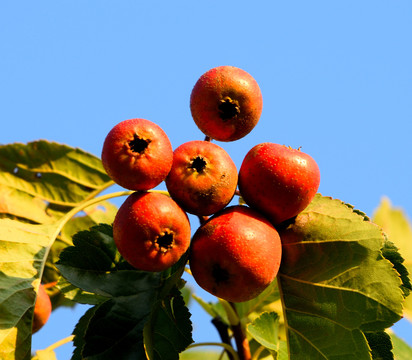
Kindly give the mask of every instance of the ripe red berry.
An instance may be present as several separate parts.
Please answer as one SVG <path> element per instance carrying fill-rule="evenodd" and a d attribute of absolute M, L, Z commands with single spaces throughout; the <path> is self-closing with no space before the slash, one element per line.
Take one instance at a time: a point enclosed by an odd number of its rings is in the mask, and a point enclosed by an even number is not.
<path fill-rule="evenodd" d="M 244 159 L 239 172 L 239 189 L 243 198 L 248 205 L 260 211 L 268 217 L 274 224 L 278 224 L 297 215 L 309 205 L 318 190 L 320 179 L 320 172 L 317 164 L 312 157 L 298 150 L 274 143 L 262 143 L 252 148 Z"/>
<path fill-rule="evenodd" d="M 41 329 L 45 325 L 49 318 L 52 310 L 52 306 L 50 298 L 45 289 L 44 285 L 40 284 L 35 304 L 34 311 L 32 326 L 32 333 L 35 333 Z"/>
<path fill-rule="evenodd" d="M 240 139 L 249 133 L 255 126 L 259 120 L 262 110 L 262 97 L 260 89 L 256 81 L 250 74 L 243 70 L 232 66 L 222 66 L 211 69 L 203 74 L 196 83 L 192 91 L 190 101 L 190 106 L 193 119 L 201 131 L 208 136 L 219 141 L 232 141 Z"/>
<path fill-rule="evenodd" d="M 129 196 L 119 209 L 116 215 L 113 225 L 113 238 L 120 254 L 135 268 L 146 271 L 162 271 L 175 264 L 188 249 L 191 235 L 189 220 L 185 212 L 168 196 L 160 193 L 150 192 L 136 192 Z"/>
<path fill-rule="evenodd" d="M 281 258 L 281 242 L 277 231 L 261 214 L 246 206 L 232 206 L 215 215 L 199 228 L 193 236 L 189 259 L 190 268 L 194 278 L 199 286 L 214 295 L 228 301 L 241 302 L 249 300 L 260 294 L 275 278 L 279 269 Z"/>
<path fill-rule="evenodd" d="M 170 170 L 173 160 L 173 150 L 170 142 L 166 134 L 157 124 L 145 119 L 130 119 L 121 122 L 112 128 L 105 139 L 102 151 L 102 163 L 108 175 L 118 184 L 126 189 L 135 190 L 148 190 L 154 188 L 164 180 Z"/>
<path fill-rule="evenodd" d="M 227 152 L 219 146 L 213 143 L 206 141 L 190 141 L 179 146 L 174 152 L 174 158 L 172 168 L 166 179 L 166 186 L 172 198 L 186 211 L 193 214 L 204 216 L 213 214 L 224 208 L 233 198 L 237 186 L 238 176 L 236 166 Z"/>

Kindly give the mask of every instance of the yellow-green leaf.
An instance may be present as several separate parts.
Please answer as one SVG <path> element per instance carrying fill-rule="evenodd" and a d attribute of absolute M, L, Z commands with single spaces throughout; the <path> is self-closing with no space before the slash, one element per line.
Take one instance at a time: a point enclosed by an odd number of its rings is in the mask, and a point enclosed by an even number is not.
<path fill-rule="evenodd" d="M 340 201 L 317 195 L 314 200 L 296 219 L 280 230 L 283 247 L 282 263 L 278 278 L 281 296 L 284 307 L 285 323 L 291 360 L 336 358 L 360 360 L 370 360 L 372 356 L 363 331 L 381 331 L 390 326 L 401 318 L 403 297 L 400 278 L 390 262 L 383 257 L 381 250 L 385 241 L 385 237 L 380 228 L 371 222 L 365 215 Z"/>
<path fill-rule="evenodd" d="M 412 228 L 411 223 L 407 216 L 402 209 L 393 207 L 388 198 L 383 198 L 380 205 L 374 214 L 373 218 L 374 222 L 381 226 L 390 239 L 399 249 L 400 253 L 404 259 L 403 265 L 406 267 L 410 275 L 412 274 Z M 412 295 L 406 298 L 404 306 L 404 315 L 412 322 Z"/>

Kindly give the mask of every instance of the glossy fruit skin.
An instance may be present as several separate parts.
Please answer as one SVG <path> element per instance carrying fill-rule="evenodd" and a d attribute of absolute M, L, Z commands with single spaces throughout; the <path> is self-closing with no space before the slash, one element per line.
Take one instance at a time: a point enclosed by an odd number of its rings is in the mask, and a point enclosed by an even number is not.
<path fill-rule="evenodd" d="M 186 211 L 196 215 L 205 216 L 213 214 L 221 210 L 230 202 L 233 197 L 237 187 L 238 175 L 236 165 L 226 151 L 216 144 L 206 141 L 190 141 L 181 145 L 175 149 L 173 164 L 170 172 L 166 179 L 166 186 L 172 198 Z"/>
<path fill-rule="evenodd" d="M 154 188 L 165 179 L 172 165 L 173 159 L 173 150 L 169 139 L 165 132 L 156 124 L 146 119 L 129 119 L 121 122 L 114 126 L 105 138 L 102 151 L 102 163 L 107 173 L 116 183 L 125 188 L 131 190 L 148 190 Z"/>
<path fill-rule="evenodd" d="M 282 251 L 280 238 L 275 228 L 261 214 L 246 206 L 237 205 L 226 208 L 212 217 L 197 230 L 193 237 L 189 258 L 190 269 L 196 282 L 205 290 L 218 297 L 233 302 L 241 302 L 250 300 L 260 294 L 275 278 L 279 269 Z"/>
<path fill-rule="evenodd" d="M 135 192 L 128 197 L 118 210 L 113 225 L 113 237 L 118 250 L 125 260 L 135 268 L 146 271 L 163 271 L 176 263 L 189 248 L 191 235 L 190 224 L 187 215 L 169 196 L 154 192 Z"/>
<path fill-rule="evenodd" d="M 50 298 L 45 289 L 44 285 L 40 284 L 36 299 L 34 310 L 33 320 L 32 325 L 32 332 L 33 334 L 40 330 L 44 326 L 48 320 L 50 316 L 52 310 L 52 306 Z"/>
<path fill-rule="evenodd" d="M 311 156 L 298 150 L 274 143 L 262 143 L 252 148 L 247 154 L 242 163 L 239 173 L 239 190 L 246 203 L 251 207 L 256 209 L 266 215 L 274 225 L 278 224 L 297 215 L 307 207 L 317 192 L 320 182 L 320 173 L 318 165 Z"/>
<path fill-rule="evenodd" d="M 225 142 L 237 140 L 245 136 L 255 127 L 259 120 L 261 115 L 263 103 L 262 96 L 259 86 L 254 78 L 247 72 L 239 68 L 231 66 L 220 66 L 211 69 L 202 75 L 196 83 L 191 93 L 190 106 L 193 119 L 201 131 L 208 136 L 216 140 Z"/>

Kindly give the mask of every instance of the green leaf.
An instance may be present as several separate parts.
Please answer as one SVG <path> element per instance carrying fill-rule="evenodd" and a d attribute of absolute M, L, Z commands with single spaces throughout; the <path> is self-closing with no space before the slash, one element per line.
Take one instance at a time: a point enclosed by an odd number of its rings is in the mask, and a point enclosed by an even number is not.
<path fill-rule="evenodd" d="M 186 306 L 180 291 L 176 290 L 170 298 L 160 301 L 154 309 L 150 320 L 147 324 L 144 333 L 144 341 L 149 360 L 166 360 L 179 359 L 179 353 L 186 349 L 193 341 L 192 336 L 192 324 L 190 320 L 190 313 Z"/>
<path fill-rule="evenodd" d="M 93 226 L 102 223 L 112 223 L 117 211 L 117 207 L 108 202 L 102 202 L 86 208 L 82 213 L 83 215 L 76 216 L 68 221 L 62 230 L 60 234 L 56 239 L 51 248 L 44 268 L 42 279 L 44 283 L 59 282 L 60 274 L 55 265 L 59 258 L 61 251 L 68 246 L 72 246 L 72 236 L 82 230 L 88 229 Z M 69 302 L 63 301 L 69 297 L 65 297 L 60 293 L 60 289 L 56 286 L 48 289 L 48 293 L 52 300 L 53 307 L 61 305 L 73 305 Z"/>
<path fill-rule="evenodd" d="M 56 286 L 64 297 L 69 300 L 74 302 L 83 304 L 96 305 L 101 303 L 107 300 L 107 297 L 97 295 L 93 293 L 84 291 L 81 289 L 73 285 L 63 277 L 61 276 Z"/>
<path fill-rule="evenodd" d="M 372 359 L 377 360 L 393 360 L 394 358 L 392 351 L 393 348 L 390 336 L 386 332 L 382 331 L 383 332 L 365 333 L 366 338 L 371 349 Z"/>
<path fill-rule="evenodd" d="M 86 333 L 88 329 L 89 324 L 99 306 L 95 306 L 88 309 L 85 313 L 79 320 L 74 329 L 72 335 L 74 335 L 73 342 L 75 348 L 71 360 L 83 360 L 82 353 L 84 347 L 86 343 L 85 338 Z"/>
<path fill-rule="evenodd" d="M 400 288 L 401 282 L 398 274 L 393 268 L 391 263 L 383 257 L 381 250 L 384 244 L 385 238 L 379 227 L 369 221 L 364 215 L 338 200 L 317 195 L 311 204 L 291 222 L 279 230 L 283 246 L 283 256 L 278 278 L 279 287 L 284 306 L 285 322 L 291 360 L 300 359 L 371 359 L 369 347 L 362 331 L 381 331 L 390 326 L 401 318 L 403 296 Z"/>
<path fill-rule="evenodd" d="M 133 295 L 123 296 L 112 298 L 96 306 L 93 313 L 87 321 L 87 329 L 83 329 L 83 338 L 77 339 L 79 335 L 75 333 L 75 347 L 80 343 L 83 346 L 76 352 L 76 356 L 82 355 L 79 357 L 73 357 L 72 359 L 98 360 L 115 359 L 142 359 L 146 360 L 145 350 L 143 344 L 143 328 L 149 317 L 152 305 L 156 297 L 156 284 L 151 288 L 147 288 L 143 291 Z"/>
<path fill-rule="evenodd" d="M 390 335 L 393 345 L 393 351 L 396 360 L 408 360 L 412 359 L 412 347 L 409 346 L 403 339 L 399 338 L 396 334 L 392 333 Z"/>
<path fill-rule="evenodd" d="M 19 143 L 4 145 L 0 145 L 0 218 L 6 218 L 36 224 L 48 224 L 53 225 L 69 211 L 113 184 L 103 168 L 100 159 L 79 149 L 72 148 L 66 145 L 41 140 L 24 144 Z M 46 262 L 42 280 L 46 283 L 57 281 L 59 275 L 54 265 L 61 249 L 72 243 L 68 235 L 91 226 L 95 222 L 105 222 L 114 218 L 115 208 L 111 205 L 106 203 L 98 206 L 93 206 L 84 210 L 84 215 L 70 221 L 62 230 L 61 234 L 49 251 L 49 256 Z M 52 299 L 54 307 L 60 304 L 60 298 L 57 289 L 52 288 L 47 290 Z"/>
<path fill-rule="evenodd" d="M 193 299 L 213 318 L 219 317 L 222 321 L 228 325 L 229 325 L 229 321 L 227 317 L 227 314 L 224 308 L 221 303 L 222 302 L 207 302 L 205 301 L 200 297 L 195 294 L 192 294 Z"/>
<path fill-rule="evenodd" d="M 5 360 L 12 359 L 29 359 L 31 348 L 31 325 L 36 294 L 40 283 L 40 273 L 46 257 L 47 251 L 51 244 L 56 227 L 49 225 L 34 225 L 6 219 L 0 219 L 0 341 L 0 358 Z"/>
<path fill-rule="evenodd" d="M 281 311 L 280 296 L 278 286 L 275 280 L 271 285 L 266 288 L 263 292 L 253 299 L 245 302 L 235 303 L 236 310 L 240 318 L 244 318 L 251 317 L 252 320 L 263 312 L 268 311 L 274 311 L 278 310 Z"/>
<path fill-rule="evenodd" d="M 181 279 L 187 260 L 187 255 L 183 256 L 179 262 L 164 272 L 145 272 L 132 268 L 120 255 L 114 243 L 112 235 L 112 225 L 100 224 L 88 230 L 77 233 L 73 238 L 73 244 L 62 251 L 57 266 L 67 281 L 59 281 L 63 291 L 75 300 L 96 305 L 81 319 L 74 332 L 76 349 L 72 360 L 89 359 L 146 359 L 146 352 L 161 354 L 174 358 L 192 342 L 190 315 L 178 287 L 182 285 Z M 99 348 L 100 339 L 105 339 L 103 347 Z M 144 339 L 148 344 L 143 345 Z"/>
<path fill-rule="evenodd" d="M 251 323 L 247 325 L 247 330 L 250 335 L 258 342 L 266 348 L 273 351 L 277 352 L 279 339 L 278 337 L 279 317 L 277 313 L 271 312 L 264 312 L 257 318 Z"/>
<path fill-rule="evenodd" d="M 137 270 L 128 265 L 120 256 L 115 246 L 112 236 L 112 226 L 105 224 L 101 224 L 88 230 L 82 231 L 76 234 L 73 238 L 73 242 L 74 246 L 67 247 L 62 252 L 56 266 L 64 277 L 73 285 L 81 289 L 86 292 L 95 294 L 99 296 L 108 298 L 120 296 L 128 296 L 151 289 L 156 284 L 160 284 L 162 273 L 149 273 Z"/>
<path fill-rule="evenodd" d="M 1 192 L 8 200 L 2 212 L 39 223 L 45 223 L 48 216 L 49 223 L 54 221 L 45 212 L 49 203 L 64 206 L 75 207 L 86 199 L 94 196 L 104 188 L 113 183 L 102 167 L 100 159 L 79 149 L 75 149 L 61 144 L 42 140 L 24 144 L 17 143 L 0 146 L 0 185 L 5 188 Z M 12 201 L 16 198 L 20 201 Z M 32 204 L 35 198 L 35 205 Z"/>
<path fill-rule="evenodd" d="M 407 297 L 410 293 L 412 289 L 412 285 L 410 281 L 408 271 L 404 265 L 403 266 L 404 260 L 400 254 L 398 250 L 399 250 L 395 245 L 395 244 L 388 240 L 386 240 L 382 249 L 382 253 L 385 258 L 390 261 L 399 274 L 402 282 L 401 287 L 404 297 Z"/>
<path fill-rule="evenodd" d="M 100 159 L 79 149 L 75 149 L 68 146 L 41 140 L 25 144 L 0 145 L 0 331 L 0 359 L 30 359 L 31 335 L 31 322 L 36 293 L 43 273 L 43 281 L 57 280 L 59 274 L 53 266 L 53 254 L 59 252 L 69 241 L 63 236 L 67 229 L 61 228 L 69 218 L 63 217 L 70 211 L 79 208 L 90 199 L 113 183 L 104 171 Z M 88 220 L 111 215 L 106 211 L 109 207 L 93 207 L 98 210 L 86 209 L 84 216 Z M 55 247 L 54 243 L 60 232 L 62 243 Z"/>
<path fill-rule="evenodd" d="M 382 227 L 385 232 L 388 236 L 389 240 L 395 244 L 404 259 L 403 265 L 404 265 L 410 274 L 412 274 L 412 228 L 411 223 L 404 211 L 401 208 L 393 208 L 388 198 L 383 198 L 380 205 L 374 214 L 373 221 Z M 412 296 L 410 296 L 405 300 L 404 311 L 404 315 L 412 322 Z"/>

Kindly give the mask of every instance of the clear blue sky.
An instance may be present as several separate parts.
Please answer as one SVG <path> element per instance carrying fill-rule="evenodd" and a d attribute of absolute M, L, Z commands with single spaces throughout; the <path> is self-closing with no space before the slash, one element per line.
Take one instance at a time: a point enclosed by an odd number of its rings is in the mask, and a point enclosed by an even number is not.
<path fill-rule="evenodd" d="M 134 117 L 143 117 L 158 123 L 168 134 L 174 147 L 186 141 L 204 138 L 190 117 L 189 100 L 192 87 L 202 73 L 217 65 L 235 65 L 254 75 L 262 90 L 264 103 L 261 120 L 251 134 L 234 143 L 220 143 L 231 155 L 238 167 L 247 151 L 260 142 L 269 141 L 299 147 L 316 159 L 322 172 L 319 192 L 345 201 L 371 215 L 384 194 L 412 217 L 412 155 L 410 138 L 412 131 L 412 2 L 408 0 L 386 1 L 377 0 L 353 1 L 155 1 L 27 1 L 1 1 L 0 9 L 0 143 L 23 142 L 40 139 L 47 139 L 82 148 L 99 156 L 105 135 L 117 122 Z M 69 334 L 84 308 L 74 310 L 58 310 L 48 325 L 34 337 L 34 349 L 42 348 Z M 198 309 L 193 307 L 196 340 L 206 340 L 209 328 Z M 59 360 L 70 359 L 71 347 L 65 346 L 58 351 Z M 399 333 L 411 339 L 411 326 L 402 322 Z"/>

